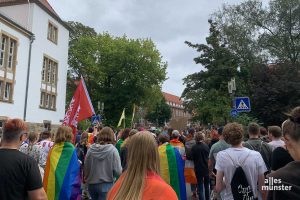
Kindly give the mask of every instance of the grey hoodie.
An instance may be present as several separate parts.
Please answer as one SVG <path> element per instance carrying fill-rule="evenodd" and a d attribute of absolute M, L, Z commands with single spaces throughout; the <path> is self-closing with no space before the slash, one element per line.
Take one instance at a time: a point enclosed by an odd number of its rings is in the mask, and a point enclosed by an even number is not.
<path fill-rule="evenodd" d="M 114 181 L 114 177 L 120 175 L 122 171 L 120 157 L 116 148 L 111 144 L 99 145 L 101 144 L 93 144 L 89 149 L 86 156 L 84 170 L 86 181 L 89 184 L 106 183 L 110 183 Z"/>

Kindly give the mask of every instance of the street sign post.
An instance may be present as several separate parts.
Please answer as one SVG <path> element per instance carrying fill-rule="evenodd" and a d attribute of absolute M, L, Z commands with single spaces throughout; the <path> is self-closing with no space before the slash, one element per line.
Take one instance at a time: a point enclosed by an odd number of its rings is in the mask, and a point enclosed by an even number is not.
<path fill-rule="evenodd" d="M 250 112 L 251 110 L 251 106 L 249 97 L 236 97 L 235 100 L 235 107 L 237 112 Z"/>

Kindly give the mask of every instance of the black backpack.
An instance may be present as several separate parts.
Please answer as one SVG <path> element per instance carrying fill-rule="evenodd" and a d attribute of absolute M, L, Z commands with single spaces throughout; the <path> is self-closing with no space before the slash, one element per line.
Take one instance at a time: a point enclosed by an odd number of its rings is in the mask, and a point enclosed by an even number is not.
<path fill-rule="evenodd" d="M 260 146 L 259 148 L 256 148 L 247 141 L 247 142 L 244 143 L 247 144 L 249 147 L 250 145 L 251 150 L 253 150 L 259 152 L 261 155 L 267 168 L 268 172 L 265 172 L 268 174 L 271 170 L 271 159 L 267 157 L 266 153 L 265 155 L 266 152 L 263 152 L 262 149 L 264 145 L 265 145 L 267 144 L 263 141 L 261 141 Z M 270 156 L 272 153 L 273 152 L 267 152 Z M 266 146 L 265 148 L 267 148 Z"/>
<path fill-rule="evenodd" d="M 248 182 L 246 175 L 242 167 L 244 163 L 249 156 L 251 152 L 252 151 L 250 151 L 246 158 L 245 158 L 241 164 L 235 163 L 234 161 L 228 153 L 226 152 L 236 167 L 236 169 L 231 180 L 231 189 L 234 200 L 241 200 L 245 199 L 249 200 L 253 200 L 257 199 L 255 198 L 251 187 L 249 183 Z"/>

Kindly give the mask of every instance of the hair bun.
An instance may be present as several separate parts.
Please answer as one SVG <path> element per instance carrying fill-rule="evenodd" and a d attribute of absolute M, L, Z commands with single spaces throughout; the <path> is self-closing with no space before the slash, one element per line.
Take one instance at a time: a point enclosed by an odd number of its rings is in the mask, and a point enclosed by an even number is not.
<path fill-rule="evenodd" d="M 289 118 L 292 122 L 300 124 L 300 117 L 297 117 L 289 116 Z"/>

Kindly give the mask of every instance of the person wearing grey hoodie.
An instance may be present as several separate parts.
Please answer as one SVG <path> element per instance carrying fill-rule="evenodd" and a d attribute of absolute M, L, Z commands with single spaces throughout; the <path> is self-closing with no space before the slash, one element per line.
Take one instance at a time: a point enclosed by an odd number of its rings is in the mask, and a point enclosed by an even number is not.
<path fill-rule="evenodd" d="M 97 143 L 93 144 L 89 149 L 86 156 L 85 161 L 84 171 L 85 179 L 88 185 L 88 190 L 91 196 L 92 200 L 105 200 L 108 192 L 113 185 L 114 181 L 114 177 L 119 176 L 122 172 L 120 157 L 117 150 L 113 144 L 115 143 L 114 134 L 111 128 L 107 127 L 104 127 L 97 136 Z"/>

